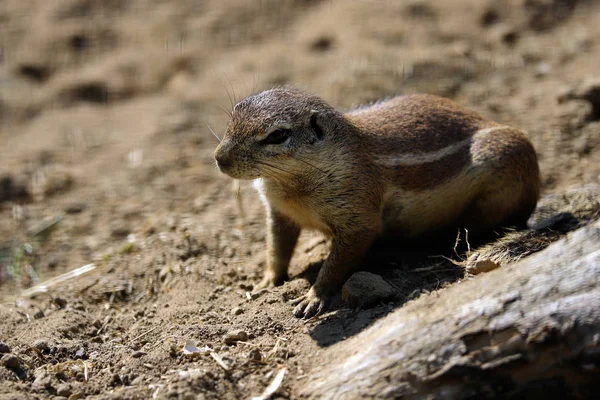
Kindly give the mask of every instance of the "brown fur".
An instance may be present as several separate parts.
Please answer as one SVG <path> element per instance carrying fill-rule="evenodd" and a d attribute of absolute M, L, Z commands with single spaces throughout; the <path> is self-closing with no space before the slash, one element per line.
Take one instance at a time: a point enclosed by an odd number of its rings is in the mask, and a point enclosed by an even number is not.
<path fill-rule="evenodd" d="M 317 229 L 333 238 L 332 249 L 309 293 L 299 299 L 294 314 L 308 318 L 325 310 L 330 297 L 345 281 L 377 237 L 394 235 L 400 238 L 419 238 L 453 227 L 465 226 L 476 236 L 497 228 L 523 224 L 534 209 L 539 195 L 539 171 L 534 149 L 525 136 L 517 129 L 497 124 L 461 107 L 449 100 L 429 95 L 415 95 L 398 97 L 343 114 L 316 97 L 291 88 L 276 88 L 247 98 L 234 107 L 232 118 L 222 141 L 215 152 L 216 163 L 222 171 L 237 179 L 254 179 L 267 209 L 267 269 L 259 288 L 279 284 L 287 275 L 287 268 L 301 228 Z M 286 142 L 265 146 L 265 138 L 278 127 L 285 130 Z"/>

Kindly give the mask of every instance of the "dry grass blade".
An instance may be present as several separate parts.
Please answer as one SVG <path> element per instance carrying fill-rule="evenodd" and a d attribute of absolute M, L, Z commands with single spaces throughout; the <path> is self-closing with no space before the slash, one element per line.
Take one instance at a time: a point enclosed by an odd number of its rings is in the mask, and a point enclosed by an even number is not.
<path fill-rule="evenodd" d="M 209 130 L 217 140 L 220 144 L 221 140 L 222 140 L 210 126 L 206 121 L 205 123 L 206 125 Z"/>
<path fill-rule="evenodd" d="M 210 353 L 210 354 L 215 361 L 226 371 L 229 371 L 230 369 L 230 368 L 217 353 L 213 352 Z"/>
<path fill-rule="evenodd" d="M 282 383 L 287 369 L 285 368 L 281 368 L 272 381 L 260 396 L 256 396 L 251 399 L 254 400 L 264 400 L 268 399 L 278 390 Z"/>
<path fill-rule="evenodd" d="M 130 344 L 135 341 L 147 335 L 157 329 L 161 327 L 160 326 L 156 326 L 152 328 L 137 336 L 127 342 L 127 344 Z"/>
<path fill-rule="evenodd" d="M 53 229 L 56 225 L 62 221 L 63 217 L 62 215 L 59 215 L 47 218 L 28 229 L 27 233 L 29 237 L 36 237 L 47 233 Z"/>
<path fill-rule="evenodd" d="M 39 293 L 43 293 L 47 292 L 49 288 L 58 284 L 74 278 L 78 277 L 95 269 L 97 267 L 93 264 L 88 264 L 86 265 L 58 276 L 41 283 L 21 292 L 21 297 L 30 297 L 34 295 Z"/>

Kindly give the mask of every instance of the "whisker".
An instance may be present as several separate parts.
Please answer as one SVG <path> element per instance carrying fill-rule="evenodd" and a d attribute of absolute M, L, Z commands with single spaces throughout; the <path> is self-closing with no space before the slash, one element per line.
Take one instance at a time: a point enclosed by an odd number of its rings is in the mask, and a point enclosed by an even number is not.
<path fill-rule="evenodd" d="M 286 173 L 289 175 L 295 175 L 295 174 L 282 168 L 272 164 L 264 162 L 265 161 L 258 161 L 258 163 L 262 165 L 272 169 L 272 170 L 276 170 L 281 172 Z"/>
<path fill-rule="evenodd" d="M 266 167 L 263 171 L 263 174 L 265 178 L 274 180 L 279 183 L 284 185 L 286 181 L 277 174 L 267 168 Z"/>
<path fill-rule="evenodd" d="M 212 133 L 219 143 L 221 142 L 221 138 L 217 135 L 207 122 L 205 120 L 205 123 L 211 133 Z"/>
<path fill-rule="evenodd" d="M 221 86 L 225 89 L 226 92 L 230 103 L 231 109 L 233 109 L 235 104 L 234 104 L 231 93 L 229 91 L 225 84 L 221 82 Z"/>
<path fill-rule="evenodd" d="M 290 172 L 271 164 L 261 161 L 257 163 L 263 166 L 266 173 L 265 176 L 272 179 L 276 180 L 280 183 L 285 184 L 288 179 L 289 181 L 289 176 L 294 177 L 297 175 L 291 172 Z M 281 175 L 282 173 L 286 175 L 283 177 Z"/>
<path fill-rule="evenodd" d="M 234 105 L 237 104 L 237 98 L 235 90 L 233 85 L 232 82 L 227 75 L 226 73 L 225 76 L 229 83 L 233 94 L 234 104 Z M 234 107 L 235 106 L 232 106 L 232 110 Z"/>
<path fill-rule="evenodd" d="M 297 157 L 296 160 L 300 161 L 321 172 L 324 174 L 325 174 L 325 171 L 309 162 L 299 157 Z"/>
<path fill-rule="evenodd" d="M 233 116 L 232 113 L 232 111 L 228 110 L 221 106 L 217 106 L 218 109 L 223 112 L 230 118 Z"/>

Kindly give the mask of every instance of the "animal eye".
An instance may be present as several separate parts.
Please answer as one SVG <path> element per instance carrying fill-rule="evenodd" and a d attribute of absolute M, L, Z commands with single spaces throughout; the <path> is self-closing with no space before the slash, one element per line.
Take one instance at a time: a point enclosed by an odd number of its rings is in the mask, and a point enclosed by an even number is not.
<path fill-rule="evenodd" d="M 289 137 L 291 133 L 291 130 L 287 129 L 277 129 L 272 132 L 264 139 L 259 142 L 264 145 L 271 144 L 281 144 L 285 142 Z"/>

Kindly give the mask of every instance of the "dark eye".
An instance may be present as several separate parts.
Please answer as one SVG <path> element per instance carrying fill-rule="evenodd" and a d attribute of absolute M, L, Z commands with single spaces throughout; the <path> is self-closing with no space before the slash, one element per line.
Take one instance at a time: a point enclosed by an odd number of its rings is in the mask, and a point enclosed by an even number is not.
<path fill-rule="evenodd" d="M 266 138 L 260 141 L 260 143 L 264 145 L 271 144 L 281 144 L 285 142 L 289 137 L 291 133 L 291 129 L 277 129 L 269 134 Z"/>

